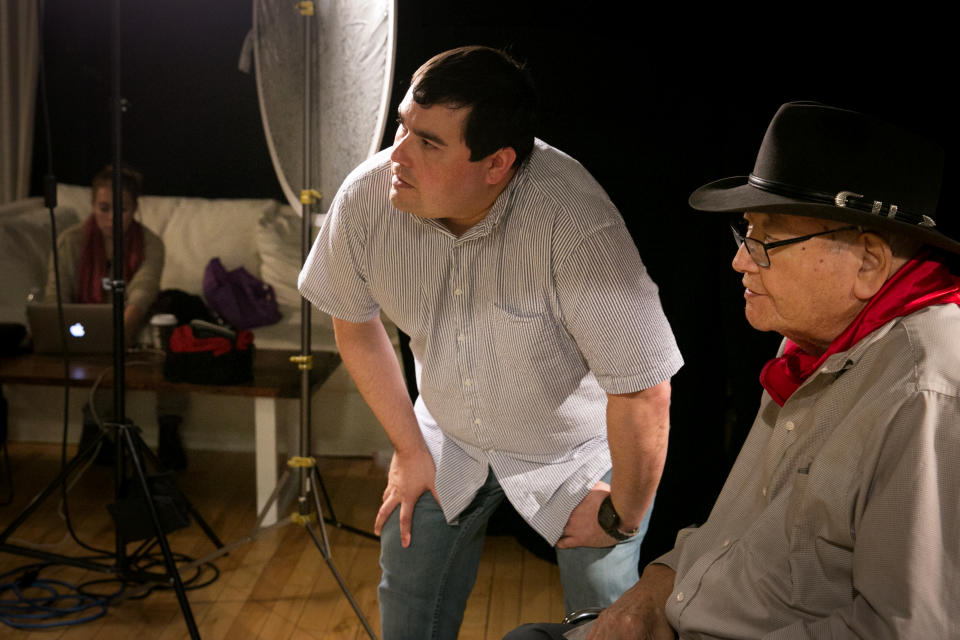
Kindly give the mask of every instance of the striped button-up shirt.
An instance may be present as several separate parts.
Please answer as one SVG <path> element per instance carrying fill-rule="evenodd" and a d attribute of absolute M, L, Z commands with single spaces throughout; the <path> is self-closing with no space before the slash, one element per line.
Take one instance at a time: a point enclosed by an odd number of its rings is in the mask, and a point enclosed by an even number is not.
<path fill-rule="evenodd" d="M 315 307 L 349 322 L 366 322 L 382 310 L 410 338 L 420 395 L 414 407 L 421 431 L 437 465 L 436 487 L 445 516 L 451 523 L 471 501 L 491 468 L 516 510 L 552 544 L 559 538 L 571 511 L 611 465 L 606 436 L 606 393 L 628 393 L 651 387 L 671 377 L 683 363 L 653 285 L 617 210 L 602 189 L 578 162 L 540 141 L 482 221 L 458 237 L 437 222 L 397 211 L 388 200 L 390 173 L 389 149 L 376 155 L 353 171 L 337 194 L 301 274 L 300 291 Z"/>
<path fill-rule="evenodd" d="M 894 320 L 843 352 L 834 354 L 779 408 L 765 391 L 758 416 L 707 522 L 702 527 L 680 531 L 675 549 L 658 560 L 678 571 L 666 609 L 668 618 L 683 640 L 725 638 L 923 638 L 959 638 L 960 634 L 960 380 L 958 373 L 960 309 L 951 304 L 930 307 Z"/>

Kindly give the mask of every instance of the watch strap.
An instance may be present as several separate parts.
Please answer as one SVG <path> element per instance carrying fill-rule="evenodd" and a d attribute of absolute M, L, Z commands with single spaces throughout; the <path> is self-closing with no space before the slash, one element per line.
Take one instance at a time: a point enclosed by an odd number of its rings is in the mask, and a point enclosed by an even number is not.
<path fill-rule="evenodd" d="M 607 495 L 604 499 L 598 511 L 598 522 L 602 529 L 610 536 L 618 541 L 624 541 L 638 534 L 641 527 L 638 527 L 631 531 L 624 531 L 620 528 L 621 520 L 613 505 L 611 496 Z"/>

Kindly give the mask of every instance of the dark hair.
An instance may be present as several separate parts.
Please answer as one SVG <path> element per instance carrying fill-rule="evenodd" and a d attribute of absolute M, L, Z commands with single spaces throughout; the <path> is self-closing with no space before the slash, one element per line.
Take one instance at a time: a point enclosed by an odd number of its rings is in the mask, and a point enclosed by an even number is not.
<path fill-rule="evenodd" d="M 454 108 L 471 108 L 465 122 L 463 134 L 466 146 L 471 150 L 470 161 L 477 161 L 505 147 L 513 147 L 517 156 L 514 166 L 518 166 L 531 152 L 537 123 L 537 96 L 532 82 L 524 68 L 502 51 L 482 46 L 466 46 L 440 53 L 423 64 L 413 75 L 411 81 L 413 99 L 420 106 L 429 106 L 439 104 Z"/>
<path fill-rule="evenodd" d="M 143 181 L 142 174 L 128 167 L 122 167 L 120 175 L 122 192 L 127 194 L 131 197 L 133 206 L 135 206 L 141 193 L 142 181 Z M 93 197 L 95 197 L 97 189 L 101 187 L 113 189 L 114 173 L 113 165 L 108 165 L 95 175 L 92 181 Z"/>

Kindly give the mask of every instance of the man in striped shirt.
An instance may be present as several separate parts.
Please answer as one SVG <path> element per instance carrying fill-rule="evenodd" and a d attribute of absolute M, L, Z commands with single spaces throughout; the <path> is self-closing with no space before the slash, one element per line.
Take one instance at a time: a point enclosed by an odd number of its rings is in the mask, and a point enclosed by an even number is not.
<path fill-rule="evenodd" d="M 334 319 L 338 348 L 359 389 L 396 447 L 375 529 L 381 536 L 382 577 L 379 596 L 384 639 L 455 638 L 475 578 L 487 521 L 504 496 L 539 534 L 556 547 L 568 607 L 609 604 L 636 580 L 639 549 L 664 461 L 668 434 L 669 379 L 683 364 L 656 292 L 619 213 L 587 171 L 567 155 L 534 138 L 536 98 L 526 74 L 508 56 L 486 47 L 466 47 L 436 55 L 416 72 L 400 106 L 395 144 L 357 167 L 341 186 L 299 279 L 300 293 Z M 379 315 L 381 310 L 408 335 L 416 363 L 419 398 L 412 405 Z"/>

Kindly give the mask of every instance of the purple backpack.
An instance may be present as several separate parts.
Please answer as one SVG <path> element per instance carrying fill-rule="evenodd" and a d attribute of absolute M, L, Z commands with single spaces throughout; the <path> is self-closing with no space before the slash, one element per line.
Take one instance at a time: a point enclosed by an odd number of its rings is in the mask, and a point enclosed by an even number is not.
<path fill-rule="evenodd" d="M 212 259 L 207 265 L 204 271 L 203 284 L 204 297 L 211 308 L 234 327 L 240 330 L 269 325 L 278 322 L 281 318 L 273 288 L 252 275 L 242 266 L 227 272 L 218 257 Z"/>

